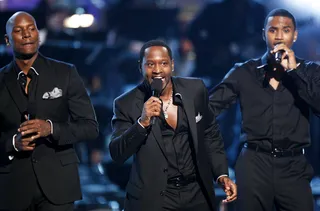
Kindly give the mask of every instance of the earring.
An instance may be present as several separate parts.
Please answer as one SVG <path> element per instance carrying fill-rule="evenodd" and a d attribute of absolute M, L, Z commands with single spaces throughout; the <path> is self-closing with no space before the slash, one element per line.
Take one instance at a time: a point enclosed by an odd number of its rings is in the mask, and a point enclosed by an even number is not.
<path fill-rule="evenodd" d="M 11 45 L 9 44 L 11 43 L 6 43 L 7 46 Z"/>
<path fill-rule="evenodd" d="M 293 42 L 296 42 L 296 40 L 293 40 Z"/>
<path fill-rule="evenodd" d="M 172 72 L 174 72 L 174 69 L 172 69 Z"/>

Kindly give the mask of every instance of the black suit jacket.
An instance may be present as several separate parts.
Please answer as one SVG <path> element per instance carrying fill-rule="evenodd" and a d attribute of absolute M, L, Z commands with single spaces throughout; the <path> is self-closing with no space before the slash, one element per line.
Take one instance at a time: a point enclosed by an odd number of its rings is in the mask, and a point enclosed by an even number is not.
<path fill-rule="evenodd" d="M 46 138 L 41 138 L 37 140 L 37 145 L 34 151 L 30 152 L 16 152 L 13 147 L 12 141 L 13 135 L 17 133 L 18 128 L 21 123 L 21 114 L 26 111 L 27 105 L 23 98 L 20 86 L 17 81 L 17 74 L 14 68 L 14 61 L 1 69 L 0 74 L 0 161 L 0 209 L 7 205 L 12 209 L 25 209 L 30 203 L 36 181 L 36 177 L 41 188 L 49 201 L 55 204 L 62 204 L 71 202 L 81 199 L 81 193 L 77 166 L 79 161 L 72 144 L 82 140 L 91 140 L 96 138 L 98 134 L 98 128 L 94 111 L 81 79 L 73 65 L 47 58 L 39 54 L 36 60 L 38 66 L 37 71 L 39 73 L 36 91 L 36 110 L 35 118 L 46 120 L 49 119 L 53 122 L 53 134 Z M 56 87 L 62 90 L 62 96 L 54 99 L 44 99 L 44 93 L 52 91 Z M 15 156 L 11 161 L 8 156 Z"/>
<path fill-rule="evenodd" d="M 149 134 L 141 133 L 141 126 L 136 122 L 141 115 L 144 103 L 147 99 L 142 84 L 114 100 L 114 116 L 112 120 L 113 131 L 110 146 L 110 153 L 114 161 L 122 163 L 133 155 L 133 162 L 129 181 L 127 187 L 127 196 L 125 202 L 125 210 L 139 211 L 162 210 L 163 195 L 167 185 L 167 172 L 168 164 L 166 158 L 165 151 L 159 124 L 153 125 Z M 196 168 L 207 193 L 210 198 L 212 203 L 212 207 L 214 207 L 214 190 L 212 180 L 223 174 L 228 174 L 228 168 L 222 140 L 217 124 L 213 115 L 208 106 L 208 97 L 207 90 L 202 81 L 198 79 L 191 79 L 174 77 L 172 79 L 175 88 L 175 92 L 181 94 L 183 106 L 185 110 L 194 147 L 192 149 L 196 155 Z M 199 121 L 196 121 L 196 115 Z"/>

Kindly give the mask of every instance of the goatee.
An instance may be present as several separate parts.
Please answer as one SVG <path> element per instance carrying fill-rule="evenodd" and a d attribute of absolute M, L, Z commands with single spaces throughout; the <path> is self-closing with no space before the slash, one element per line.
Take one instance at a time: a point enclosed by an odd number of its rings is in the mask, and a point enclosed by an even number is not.
<path fill-rule="evenodd" d="M 17 59 L 22 60 L 30 60 L 37 52 L 32 53 L 28 54 L 25 54 L 14 51 L 14 54 Z"/>

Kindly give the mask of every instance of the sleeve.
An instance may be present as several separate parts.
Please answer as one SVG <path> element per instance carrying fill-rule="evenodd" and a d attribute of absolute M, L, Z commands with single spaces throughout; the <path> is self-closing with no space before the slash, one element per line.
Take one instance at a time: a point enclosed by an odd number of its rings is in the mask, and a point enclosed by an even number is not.
<path fill-rule="evenodd" d="M 211 109 L 216 117 L 220 114 L 226 109 L 236 102 L 239 94 L 238 76 L 237 76 L 240 69 L 239 64 L 236 64 L 229 72 L 224 78 L 221 83 L 220 82 L 217 86 L 210 90 L 210 94 L 209 103 Z"/>
<path fill-rule="evenodd" d="M 7 160 L 7 161 L 11 160 L 10 157 L 13 156 L 16 151 L 15 151 L 13 143 L 13 138 L 17 132 L 17 130 L 11 130 L 7 132 L 0 132 L 0 160 Z"/>
<path fill-rule="evenodd" d="M 95 113 L 89 97 L 86 91 L 83 83 L 75 67 L 76 66 L 72 66 L 69 77 L 69 82 L 67 90 L 68 105 L 70 120 L 66 122 L 56 122 L 52 121 L 53 131 L 52 138 L 52 142 L 58 145 L 64 145 L 77 143 L 77 142 L 86 140 L 95 140 L 98 136 L 98 122 L 97 124 Z"/>
<path fill-rule="evenodd" d="M 112 121 L 112 133 L 111 140 L 109 146 L 110 153 L 111 157 L 114 161 L 119 163 L 123 163 L 130 157 L 139 150 L 142 144 L 144 144 L 150 131 L 150 128 L 144 128 L 139 124 L 138 120 L 134 122 L 130 119 L 128 115 L 121 109 L 124 106 L 117 100 L 115 100 L 113 109 L 114 115 Z"/>
<path fill-rule="evenodd" d="M 204 100 L 206 107 L 206 119 L 207 127 L 206 127 L 204 136 L 205 146 L 207 150 L 212 168 L 212 172 L 214 177 L 215 182 L 220 176 L 224 175 L 228 176 L 228 165 L 227 158 L 225 152 L 224 145 L 221 133 L 217 122 L 215 116 L 209 106 L 208 92 L 203 83 Z"/>
<path fill-rule="evenodd" d="M 289 71 L 288 70 L 288 75 L 293 82 L 297 88 L 298 94 L 310 107 L 314 113 L 318 116 L 320 116 L 320 66 L 314 63 L 310 62 L 309 62 L 304 65 L 299 65 L 297 69 Z"/>

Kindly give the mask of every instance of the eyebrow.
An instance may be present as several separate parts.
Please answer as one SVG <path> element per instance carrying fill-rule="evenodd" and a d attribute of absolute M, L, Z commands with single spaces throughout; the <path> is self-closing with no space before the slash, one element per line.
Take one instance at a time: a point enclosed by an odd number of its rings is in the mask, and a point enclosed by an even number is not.
<path fill-rule="evenodd" d="M 25 27 L 20 25 L 17 25 L 13 26 L 13 28 L 21 28 Z M 31 23 L 27 25 L 27 27 L 34 26 L 35 26 L 35 23 Z"/>
<path fill-rule="evenodd" d="M 268 28 L 279 29 L 280 27 L 275 26 L 271 26 Z M 288 25 L 286 26 L 280 28 L 292 28 L 292 27 Z"/>

